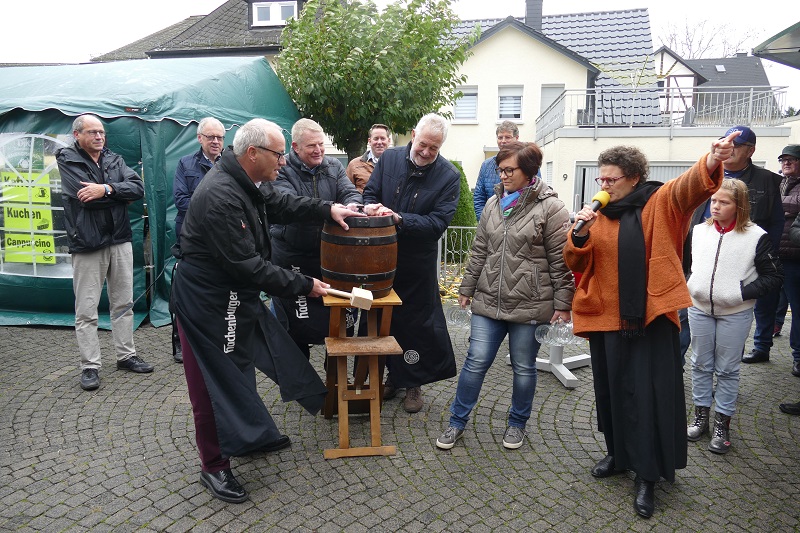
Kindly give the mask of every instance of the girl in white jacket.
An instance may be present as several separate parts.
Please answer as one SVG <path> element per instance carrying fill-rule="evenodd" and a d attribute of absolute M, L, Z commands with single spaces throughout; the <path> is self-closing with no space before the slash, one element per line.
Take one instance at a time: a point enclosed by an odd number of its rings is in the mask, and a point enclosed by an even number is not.
<path fill-rule="evenodd" d="M 729 425 L 736 406 L 742 353 L 753 322 L 753 309 L 756 298 L 780 287 L 783 278 L 782 267 L 765 231 L 750 221 L 748 187 L 743 181 L 727 178 L 716 193 L 710 199 L 710 216 L 705 223 L 695 226 L 692 235 L 692 270 L 687 284 L 694 304 L 688 311 L 691 333 L 692 361 L 692 394 L 695 407 L 694 421 L 687 428 L 688 441 L 696 441 L 709 431 L 709 419 L 712 400 L 716 401 L 714 428 L 708 450 L 722 455 L 730 449 Z M 712 395 L 713 374 L 717 376 L 716 392 Z"/>

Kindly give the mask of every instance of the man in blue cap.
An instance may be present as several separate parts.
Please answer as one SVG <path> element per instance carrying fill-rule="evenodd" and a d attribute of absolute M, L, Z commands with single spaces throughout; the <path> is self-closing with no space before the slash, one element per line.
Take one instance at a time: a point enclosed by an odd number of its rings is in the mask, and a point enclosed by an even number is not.
<path fill-rule="evenodd" d="M 779 244 L 783 230 L 784 218 L 780 188 L 781 176 L 761 167 L 754 165 L 751 158 L 755 151 L 756 135 L 748 126 L 737 125 L 726 131 L 725 137 L 738 130 L 741 134 L 734 140 L 734 151 L 732 156 L 723 163 L 725 178 L 734 178 L 742 180 L 747 184 L 751 209 L 751 220 L 767 232 L 773 244 L 774 256 L 778 257 Z M 770 349 L 773 343 L 772 336 L 780 291 L 775 292 L 758 299 L 754 311 L 756 326 L 754 337 L 754 349 L 742 358 L 743 363 L 755 363 L 768 361 Z M 681 350 L 684 355 L 689 345 L 690 333 L 685 311 L 680 312 L 681 320 Z M 710 201 L 698 207 L 694 214 L 690 227 L 701 223 L 710 217 Z M 691 229 L 684 248 L 684 271 L 688 274 L 691 268 Z"/>
<path fill-rule="evenodd" d="M 767 232 L 771 238 L 776 258 L 779 249 L 779 245 L 784 224 L 784 216 L 780 190 L 781 176 L 768 170 L 754 165 L 751 158 L 756 148 L 756 134 L 747 126 L 735 126 L 726 132 L 726 136 L 735 131 L 741 131 L 740 135 L 734 141 L 734 153 L 724 164 L 725 178 L 735 178 L 744 181 L 748 185 L 751 209 L 751 220 Z M 769 361 L 769 353 L 773 343 L 773 335 L 775 313 L 778 303 L 780 291 L 775 291 L 758 299 L 754 310 L 755 320 L 754 349 L 742 358 L 743 363 L 756 363 Z"/>

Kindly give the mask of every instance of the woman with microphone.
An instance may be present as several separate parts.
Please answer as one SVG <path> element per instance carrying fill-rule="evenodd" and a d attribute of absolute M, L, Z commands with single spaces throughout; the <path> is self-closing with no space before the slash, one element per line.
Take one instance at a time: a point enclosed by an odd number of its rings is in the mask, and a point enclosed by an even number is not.
<path fill-rule="evenodd" d="M 576 214 L 576 223 L 563 250 L 566 263 L 571 270 L 582 274 L 573 303 L 573 333 L 589 338 L 599 431 L 604 433 L 608 455 L 591 469 L 591 475 L 600 478 L 631 470 L 636 474 L 634 508 L 639 515 L 649 519 L 654 511 L 654 486 L 661 478 L 674 482 L 676 469 L 684 468 L 687 462 L 686 415 L 680 351 L 678 310 L 692 305 L 681 266 L 683 243 L 694 209 L 713 194 L 723 180 L 722 162 L 732 155 L 735 133 L 712 143 L 712 150 L 681 176 L 664 184 L 647 181 L 649 167 L 645 155 L 635 147 L 619 146 L 605 150 L 598 158 L 600 176 L 597 181 L 609 196 L 609 203 L 598 212 L 588 205 Z"/>

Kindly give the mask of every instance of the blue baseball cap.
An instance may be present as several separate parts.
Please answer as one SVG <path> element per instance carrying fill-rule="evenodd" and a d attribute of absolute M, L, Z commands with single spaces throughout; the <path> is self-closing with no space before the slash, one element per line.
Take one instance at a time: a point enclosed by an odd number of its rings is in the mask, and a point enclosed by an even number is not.
<path fill-rule="evenodd" d="M 741 132 L 739 136 L 734 139 L 734 144 L 737 145 L 742 145 L 742 144 L 754 146 L 756 145 L 756 135 L 749 127 L 738 125 L 727 130 L 723 137 L 724 138 L 737 131 Z"/>

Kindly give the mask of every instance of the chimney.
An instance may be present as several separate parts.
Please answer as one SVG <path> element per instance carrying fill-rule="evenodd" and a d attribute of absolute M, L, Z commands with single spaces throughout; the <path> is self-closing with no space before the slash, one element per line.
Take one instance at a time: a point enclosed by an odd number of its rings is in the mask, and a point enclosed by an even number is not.
<path fill-rule="evenodd" d="M 542 22 L 543 0 L 526 0 L 525 24 L 530 27 L 538 31 L 542 31 Z"/>

